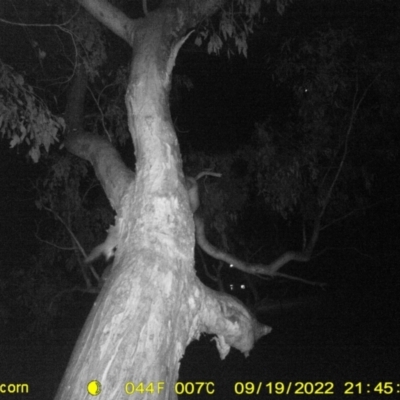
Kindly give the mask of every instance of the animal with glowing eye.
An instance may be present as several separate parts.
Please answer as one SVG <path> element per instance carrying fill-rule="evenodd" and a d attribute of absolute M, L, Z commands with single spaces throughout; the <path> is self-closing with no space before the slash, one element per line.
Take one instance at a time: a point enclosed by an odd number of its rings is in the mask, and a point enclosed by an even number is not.
<path fill-rule="evenodd" d="M 108 231 L 108 235 L 106 240 L 102 243 L 94 248 L 86 258 L 84 262 L 88 264 L 91 263 L 100 257 L 104 256 L 107 263 L 115 255 L 119 234 L 118 230 L 115 225 L 111 225 Z M 185 187 L 188 193 L 189 201 L 190 208 L 193 214 L 194 214 L 199 207 L 200 206 L 199 191 L 197 180 L 204 176 L 209 175 L 218 177 L 222 174 L 205 171 L 200 173 L 194 178 L 189 176 L 185 177 Z"/>

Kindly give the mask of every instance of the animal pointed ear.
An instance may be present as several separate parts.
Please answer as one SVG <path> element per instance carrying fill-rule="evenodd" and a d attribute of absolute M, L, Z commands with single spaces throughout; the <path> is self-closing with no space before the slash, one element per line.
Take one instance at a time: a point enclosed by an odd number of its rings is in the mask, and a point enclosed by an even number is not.
<path fill-rule="evenodd" d="M 104 249 L 104 255 L 106 262 L 109 262 L 115 255 L 115 251 L 116 253 L 117 246 L 113 246 L 115 247 L 111 247 Z"/>
<path fill-rule="evenodd" d="M 189 202 L 192 213 L 195 213 L 198 208 L 200 205 L 199 195 L 198 184 L 195 178 L 190 177 L 186 177 L 185 180 L 185 186 L 188 193 L 189 198 Z"/>
<path fill-rule="evenodd" d="M 198 174 L 195 178 L 189 176 L 185 176 L 185 186 L 189 196 L 189 201 L 191 210 L 193 215 L 200 206 L 199 189 L 197 181 L 204 176 L 210 176 L 219 177 L 223 176 L 219 173 L 216 173 L 208 171 L 203 171 Z"/>

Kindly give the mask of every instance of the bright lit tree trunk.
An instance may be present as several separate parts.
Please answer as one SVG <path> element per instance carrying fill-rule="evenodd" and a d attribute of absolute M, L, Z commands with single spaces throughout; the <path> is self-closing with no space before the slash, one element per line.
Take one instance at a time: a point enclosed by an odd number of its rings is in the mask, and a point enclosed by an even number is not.
<path fill-rule="evenodd" d="M 202 17 L 213 13 L 220 1 L 199 1 L 166 2 L 158 11 L 150 13 L 145 19 L 132 21 L 102 0 L 81 0 L 82 4 L 95 16 L 131 44 L 134 54 L 126 97 L 129 127 L 135 147 L 136 163 L 135 176 L 124 169 L 120 160 L 108 143 L 79 131 L 79 126 L 67 139 L 67 148 L 77 155 L 90 160 L 117 214 L 116 227 L 118 234 L 117 250 L 111 274 L 98 297 L 77 343 L 57 395 L 59 400 L 92 398 L 85 389 L 91 380 L 98 380 L 102 386 L 100 398 L 109 400 L 124 399 L 137 387 L 149 391 L 128 397 L 144 399 L 150 398 L 175 399 L 174 385 L 178 377 L 179 363 L 188 344 L 203 331 L 217 333 L 217 344 L 222 357 L 226 355 L 230 345 L 248 353 L 256 339 L 268 331 L 261 327 L 241 304 L 228 296 L 215 293 L 203 286 L 196 277 L 194 269 L 194 224 L 185 187 L 178 142 L 171 120 L 168 100 L 172 68 L 178 51 L 188 30 Z"/>

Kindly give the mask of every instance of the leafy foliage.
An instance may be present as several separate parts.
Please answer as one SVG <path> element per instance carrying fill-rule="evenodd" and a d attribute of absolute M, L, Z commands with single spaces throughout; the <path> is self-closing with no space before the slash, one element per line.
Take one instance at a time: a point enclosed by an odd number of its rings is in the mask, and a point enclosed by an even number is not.
<path fill-rule="evenodd" d="M 222 49 L 226 46 L 226 53 L 228 57 L 232 56 L 236 51 L 240 55 L 247 57 L 248 45 L 248 37 L 253 33 L 256 26 L 261 20 L 262 0 L 236 0 L 227 3 L 226 8 L 221 10 L 220 14 L 216 17 L 206 21 L 199 30 L 196 37 L 195 42 L 196 46 L 200 46 L 207 41 L 207 52 L 210 54 L 219 54 Z M 276 0 L 276 6 L 277 10 L 281 15 L 287 6 L 291 3 L 292 0 Z M 266 0 L 263 2 L 270 4 L 272 0 Z"/>
<path fill-rule="evenodd" d="M 47 152 L 54 143 L 58 142 L 58 134 L 66 127 L 63 118 L 53 115 L 42 101 L 36 96 L 32 87 L 25 82 L 24 78 L 10 67 L 0 62 L 0 135 L 10 141 L 11 148 L 25 143 L 29 148 L 28 154 L 35 163 L 39 160 L 43 148 Z"/>

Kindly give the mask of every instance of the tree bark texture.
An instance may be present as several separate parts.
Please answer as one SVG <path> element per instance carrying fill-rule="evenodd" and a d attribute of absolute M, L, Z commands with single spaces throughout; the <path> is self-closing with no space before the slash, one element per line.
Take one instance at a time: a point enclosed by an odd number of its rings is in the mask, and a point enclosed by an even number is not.
<path fill-rule="evenodd" d="M 126 168 L 114 148 L 105 140 L 82 131 L 77 110 L 69 112 L 66 145 L 71 152 L 90 161 L 116 212 L 117 250 L 111 273 L 103 287 L 84 326 L 57 394 L 57 400 L 92 398 L 85 389 L 91 380 L 98 380 L 103 387 L 99 399 L 115 400 L 127 398 L 126 384 L 136 384 L 165 383 L 160 393 L 135 393 L 128 398 L 176 399 L 174 384 L 178 378 L 179 362 L 188 344 L 203 331 L 217 334 L 217 345 L 222 357 L 226 356 L 231 345 L 247 354 L 259 337 L 269 332 L 268 328 L 258 323 L 242 304 L 229 296 L 216 293 L 203 286 L 196 276 L 194 268 L 194 223 L 184 182 L 179 147 L 171 119 L 168 100 L 172 69 L 176 55 L 187 33 L 200 19 L 213 14 L 222 1 L 167 1 L 157 10 L 148 14 L 144 19 L 130 20 L 103 0 L 80 0 L 84 7 L 132 46 L 134 54 L 126 96 L 130 132 L 135 147 L 136 163 L 135 174 Z M 82 88 L 82 80 L 75 88 L 78 93 Z M 71 96 L 77 104 L 77 97 Z"/>

